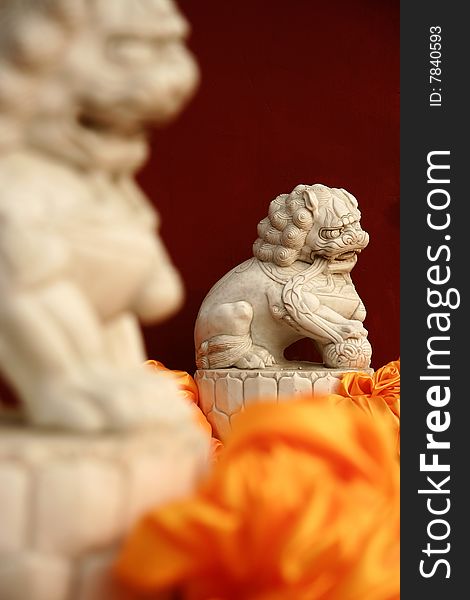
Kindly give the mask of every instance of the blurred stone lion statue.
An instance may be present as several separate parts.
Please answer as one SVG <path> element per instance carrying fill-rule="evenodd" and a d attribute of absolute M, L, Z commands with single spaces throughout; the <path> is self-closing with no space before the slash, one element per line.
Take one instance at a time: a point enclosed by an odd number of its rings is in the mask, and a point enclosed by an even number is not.
<path fill-rule="evenodd" d="M 371 349 L 363 323 L 366 311 L 349 275 L 356 263 L 358 254 L 368 245 L 369 237 L 360 224 L 361 217 L 355 197 L 346 190 L 317 185 L 299 185 L 289 194 L 282 194 L 270 203 L 268 216 L 258 224 L 258 237 L 253 246 L 254 257 L 234 268 L 212 288 L 201 305 L 195 328 L 196 362 L 199 369 L 213 369 L 235 367 L 243 369 L 257 369 L 286 364 L 283 351 L 298 339 L 311 338 L 321 354 L 325 366 L 333 368 L 364 368 L 370 365 Z"/>
<path fill-rule="evenodd" d="M 159 218 L 132 177 L 147 157 L 146 124 L 162 124 L 178 113 L 196 86 L 199 71 L 184 44 L 188 25 L 170 0 L 2 0 L 0 8 L 0 372 L 19 397 L 28 420 L 35 424 L 93 431 L 105 428 L 122 428 L 151 422 L 162 417 L 156 393 L 164 394 L 165 386 L 141 366 L 145 358 L 139 322 L 157 322 L 174 312 L 182 302 L 183 286 L 156 231 Z"/>

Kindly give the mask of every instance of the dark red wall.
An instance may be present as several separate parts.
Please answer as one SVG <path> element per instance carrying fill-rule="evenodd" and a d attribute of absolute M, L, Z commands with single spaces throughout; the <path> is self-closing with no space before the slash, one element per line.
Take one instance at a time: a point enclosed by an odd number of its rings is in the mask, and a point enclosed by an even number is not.
<path fill-rule="evenodd" d="M 167 323 L 146 329 L 148 354 L 172 368 L 193 371 L 193 325 L 201 301 L 213 283 L 228 270 L 250 256 L 258 221 L 266 216 L 268 204 L 277 194 L 288 192 L 298 183 L 320 183 L 348 189 L 358 198 L 365 228 L 370 234 L 370 245 L 361 255 L 352 277 L 369 313 L 365 322 L 374 351 L 373 364 L 375 368 L 399 356 L 399 1 L 358 0 L 321 2 L 313 0 L 180 0 L 180 6 L 194 29 L 189 43 L 200 64 L 202 75 L 200 90 L 176 123 L 155 134 L 151 159 L 139 179 L 162 215 L 162 235 L 186 283 L 187 299 L 184 308 Z"/>

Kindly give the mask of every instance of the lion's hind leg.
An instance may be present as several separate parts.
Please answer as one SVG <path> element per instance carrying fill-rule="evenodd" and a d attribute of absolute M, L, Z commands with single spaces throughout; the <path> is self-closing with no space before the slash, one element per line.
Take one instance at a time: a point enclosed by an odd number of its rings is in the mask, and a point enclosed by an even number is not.
<path fill-rule="evenodd" d="M 261 368 L 274 364 L 274 358 L 264 347 L 253 345 L 250 329 L 253 317 L 253 309 L 250 303 L 243 301 L 219 304 L 206 314 L 204 319 L 200 319 L 199 327 L 204 328 L 207 333 L 203 342 L 199 345 L 196 355 L 196 364 L 199 369 L 212 369 L 233 367 L 250 369 Z"/>
<path fill-rule="evenodd" d="M 248 334 L 244 336 L 222 335 L 216 336 L 205 341 L 199 346 L 196 356 L 196 362 L 198 369 L 209 369 L 226 368 L 235 365 L 240 358 L 252 347 L 251 336 Z"/>
<path fill-rule="evenodd" d="M 274 365 L 275 361 L 274 357 L 264 347 L 253 345 L 248 352 L 247 352 L 233 365 L 241 369 L 260 369 Z"/>
<path fill-rule="evenodd" d="M 250 303 L 243 301 L 224 303 L 213 306 L 198 318 L 197 329 L 202 340 L 196 351 L 196 364 L 199 369 L 226 368 L 233 366 L 252 348 L 252 341 L 250 331 L 251 324 L 253 317 L 253 309 Z"/>

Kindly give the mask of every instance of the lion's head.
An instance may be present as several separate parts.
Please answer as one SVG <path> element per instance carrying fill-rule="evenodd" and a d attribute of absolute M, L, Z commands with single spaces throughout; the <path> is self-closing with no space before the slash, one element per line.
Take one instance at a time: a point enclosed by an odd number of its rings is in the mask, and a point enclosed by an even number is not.
<path fill-rule="evenodd" d="M 189 28 L 171 0 L 2 0 L 0 8 L 0 139 L 7 148 L 18 146 L 35 147 L 87 167 L 92 165 L 131 171 L 144 160 L 146 152 L 144 129 L 145 124 L 165 122 L 178 112 L 194 88 L 198 77 L 196 64 L 182 42 Z"/>
<path fill-rule="evenodd" d="M 319 255 L 347 270 L 351 270 L 357 259 L 357 254 L 368 245 L 369 236 L 360 226 L 360 214 L 356 200 L 353 195 L 343 189 L 329 188 L 321 184 L 309 185 L 299 185 L 289 194 L 280 195 L 270 203 L 268 216 L 258 224 L 258 237 L 253 246 L 254 256 L 263 262 L 272 262 L 281 267 L 290 265 L 297 260 L 312 262 L 315 255 Z"/>

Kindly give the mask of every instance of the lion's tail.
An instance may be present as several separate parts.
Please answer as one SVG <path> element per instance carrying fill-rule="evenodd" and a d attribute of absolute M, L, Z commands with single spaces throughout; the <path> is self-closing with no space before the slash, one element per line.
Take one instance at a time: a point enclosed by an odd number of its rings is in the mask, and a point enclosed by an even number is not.
<path fill-rule="evenodd" d="M 217 335 L 201 343 L 196 353 L 196 364 L 198 369 L 208 369 L 227 368 L 232 366 L 251 349 L 252 345 L 251 337 L 248 333 L 244 335 Z"/>

